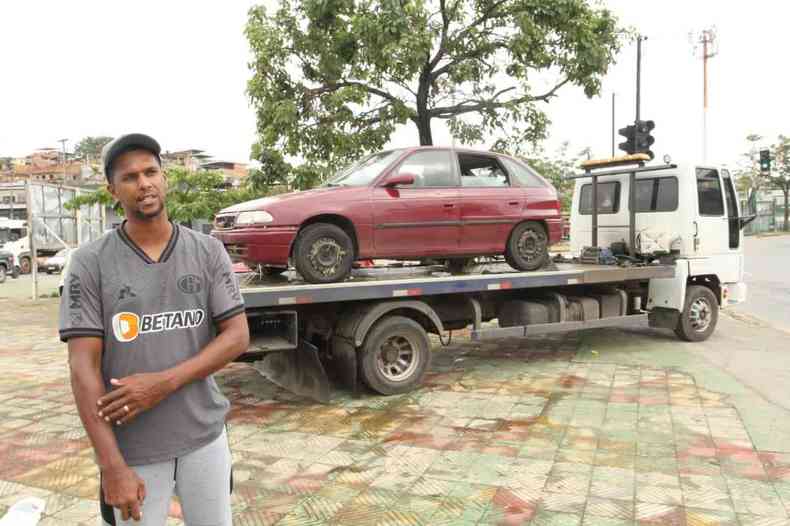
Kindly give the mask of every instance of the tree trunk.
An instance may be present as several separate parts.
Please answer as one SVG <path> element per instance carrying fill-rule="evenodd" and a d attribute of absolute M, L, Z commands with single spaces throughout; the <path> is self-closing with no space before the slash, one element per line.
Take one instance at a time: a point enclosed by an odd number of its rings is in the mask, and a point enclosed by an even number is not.
<path fill-rule="evenodd" d="M 414 121 L 418 128 L 420 143 L 421 146 L 426 146 L 433 145 L 430 121 L 427 105 L 428 101 L 430 71 L 424 70 L 421 75 L 416 100 L 417 115 Z"/>
<path fill-rule="evenodd" d="M 786 183 L 783 189 L 784 197 L 784 231 L 789 231 L 790 229 L 788 223 L 788 194 L 790 189 Z"/>

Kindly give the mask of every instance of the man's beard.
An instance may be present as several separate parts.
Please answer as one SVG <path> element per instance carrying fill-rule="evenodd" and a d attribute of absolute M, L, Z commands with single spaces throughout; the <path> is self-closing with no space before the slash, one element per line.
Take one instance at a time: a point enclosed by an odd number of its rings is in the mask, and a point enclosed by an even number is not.
<path fill-rule="evenodd" d="M 141 221 L 150 221 L 155 219 L 161 215 L 165 209 L 164 203 L 160 200 L 158 200 L 158 205 L 153 211 L 145 212 L 136 207 L 133 211 L 135 218 Z"/>

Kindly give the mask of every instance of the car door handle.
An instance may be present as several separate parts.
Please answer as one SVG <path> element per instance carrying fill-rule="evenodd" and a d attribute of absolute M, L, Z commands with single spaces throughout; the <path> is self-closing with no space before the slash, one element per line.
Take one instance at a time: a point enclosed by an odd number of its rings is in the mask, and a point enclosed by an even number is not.
<path fill-rule="evenodd" d="M 507 203 L 511 206 L 516 206 L 520 204 L 518 201 L 511 201 Z"/>
<path fill-rule="evenodd" d="M 445 208 L 450 209 L 455 207 L 455 204 L 450 203 L 446 203 L 442 206 Z"/>

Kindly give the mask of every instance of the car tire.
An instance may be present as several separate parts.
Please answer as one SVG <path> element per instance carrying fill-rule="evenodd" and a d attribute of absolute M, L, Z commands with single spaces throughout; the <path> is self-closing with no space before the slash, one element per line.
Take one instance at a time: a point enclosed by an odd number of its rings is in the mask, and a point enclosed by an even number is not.
<path fill-rule="evenodd" d="M 334 224 L 324 223 L 317 223 L 306 227 L 301 231 L 296 239 L 293 256 L 295 267 L 304 280 L 310 283 L 328 283 L 342 281 L 347 278 L 351 271 L 352 264 L 355 258 L 353 242 L 348 234 L 342 229 Z"/>
<path fill-rule="evenodd" d="M 676 334 L 680 339 L 691 342 L 705 341 L 714 331 L 718 321 L 719 305 L 714 293 L 706 286 L 693 285 L 687 287 L 684 308 L 679 317 L 677 325 L 674 330 Z"/>
<path fill-rule="evenodd" d="M 388 316 L 381 319 L 372 327 L 363 344 L 361 356 L 361 376 L 366 385 L 378 393 L 384 395 L 391 395 L 409 392 L 419 385 L 430 364 L 431 354 L 429 339 L 423 327 L 412 319 L 401 316 Z"/>
<path fill-rule="evenodd" d="M 31 272 L 31 261 L 29 257 L 25 256 L 24 256 L 20 258 L 20 273 L 23 274 L 27 274 Z"/>
<path fill-rule="evenodd" d="M 505 253 L 505 258 L 508 264 L 516 269 L 524 271 L 534 271 L 545 265 L 548 260 L 548 238 L 545 227 L 541 223 L 534 221 L 527 221 L 517 225 L 512 231 L 508 241 Z"/>
<path fill-rule="evenodd" d="M 6 268 L 4 265 L 0 265 L 0 283 L 4 283 L 6 281 L 6 277 L 7 273 Z"/>

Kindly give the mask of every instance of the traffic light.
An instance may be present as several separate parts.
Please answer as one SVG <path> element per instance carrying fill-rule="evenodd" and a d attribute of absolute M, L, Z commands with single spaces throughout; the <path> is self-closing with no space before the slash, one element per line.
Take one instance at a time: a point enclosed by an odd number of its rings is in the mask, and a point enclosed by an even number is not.
<path fill-rule="evenodd" d="M 760 169 L 761 175 L 768 176 L 770 175 L 771 167 L 770 150 L 766 149 L 762 149 L 759 153 L 760 153 Z"/>
<path fill-rule="evenodd" d="M 642 153 L 647 154 L 652 161 L 655 155 L 650 149 L 650 147 L 655 141 L 654 137 L 651 136 L 651 132 L 655 127 L 654 121 L 650 120 L 640 120 L 635 122 L 635 132 L 634 137 L 635 149 L 634 153 Z"/>
<path fill-rule="evenodd" d="M 635 153 L 635 125 L 630 125 L 623 128 L 619 129 L 618 134 L 626 138 L 626 141 L 619 144 L 619 149 L 624 151 L 629 154 Z"/>

